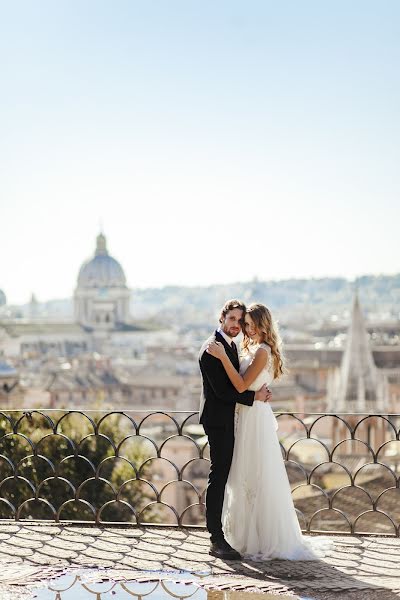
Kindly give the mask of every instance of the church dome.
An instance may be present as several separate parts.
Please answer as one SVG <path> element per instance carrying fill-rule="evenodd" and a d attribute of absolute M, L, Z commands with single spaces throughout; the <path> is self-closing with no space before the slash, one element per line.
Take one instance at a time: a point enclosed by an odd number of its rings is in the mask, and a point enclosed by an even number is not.
<path fill-rule="evenodd" d="M 6 300 L 6 296 L 4 292 L 0 289 L 0 306 L 4 306 L 7 302 Z"/>
<path fill-rule="evenodd" d="M 123 270 L 119 262 L 109 255 L 106 246 L 106 238 L 101 232 L 97 237 L 97 243 L 94 257 L 85 262 L 81 267 L 78 277 L 78 288 L 117 287 L 126 287 L 126 278 Z"/>

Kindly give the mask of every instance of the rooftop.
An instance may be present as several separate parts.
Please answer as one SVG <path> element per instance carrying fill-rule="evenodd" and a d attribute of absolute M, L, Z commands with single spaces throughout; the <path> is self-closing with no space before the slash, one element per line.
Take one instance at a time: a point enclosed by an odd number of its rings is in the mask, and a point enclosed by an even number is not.
<path fill-rule="evenodd" d="M 394 599 L 400 591 L 399 561 L 400 515 L 398 502 L 400 461 L 399 435 L 400 415 L 278 413 L 281 447 L 300 524 L 306 535 L 321 538 L 321 533 L 334 543 L 323 558 L 312 562 L 275 560 L 264 562 L 223 562 L 208 555 L 208 534 L 204 527 L 204 500 L 208 466 L 208 445 L 196 413 L 128 410 L 110 411 L 45 410 L 10 410 L 1 412 L 0 551 L 0 600 L 32 597 L 35 592 L 37 600 L 65 600 L 63 595 L 54 596 L 44 585 L 66 590 L 76 581 L 77 587 L 65 599 L 83 600 L 88 599 L 86 582 L 107 581 L 119 600 L 149 593 L 127 591 L 126 582 L 153 582 L 157 585 L 166 578 L 194 588 L 174 595 L 182 599 L 190 597 L 199 589 L 203 595 L 194 600 L 204 600 L 208 589 L 255 591 L 318 600 Z M 165 588 L 155 588 L 156 600 L 167 600 Z M 245 600 L 223 596 L 220 600 Z"/>
<path fill-rule="evenodd" d="M 333 536 L 333 548 L 323 560 L 308 562 L 294 562 L 279 560 L 264 562 L 227 562 L 208 556 L 208 534 L 205 530 L 158 527 L 95 527 L 78 525 L 3 523 L 0 527 L 0 595 L 2 599 L 27 598 L 26 592 L 34 590 L 36 598 L 55 598 L 49 595 L 41 595 L 45 581 L 54 590 L 66 590 L 83 578 L 89 585 L 84 594 L 68 595 L 68 598 L 93 598 L 90 586 L 101 581 L 125 583 L 124 589 L 131 589 L 131 595 L 140 596 L 138 586 L 134 589 L 125 586 L 127 582 L 183 582 L 186 590 L 179 593 L 179 598 L 191 596 L 197 589 L 236 590 L 258 592 L 319 600 L 338 599 L 395 599 L 400 589 L 400 543 L 399 539 L 376 537 L 345 537 Z M 60 585 L 66 574 L 79 576 L 70 578 L 67 586 Z M 60 591 L 59 600 L 67 599 Z"/>

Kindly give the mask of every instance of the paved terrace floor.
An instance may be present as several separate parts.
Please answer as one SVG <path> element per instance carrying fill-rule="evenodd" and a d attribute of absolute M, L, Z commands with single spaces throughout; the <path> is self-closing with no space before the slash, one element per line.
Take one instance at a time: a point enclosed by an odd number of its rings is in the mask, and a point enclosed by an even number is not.
<path fill-rule="evenodd" d="M 101 578 L 117 581 L 155 581 L 159 579 L 180 580 L 182 576 L 177 571 L 187 571 L 185 582 L 194 581 L 204 589 L 241 590 L 324 600 L 345 598 L 350 600 L 367 599 L 387 600 L 400 598 L 400 540 L 392 538 L 364 537 L 332 537 L 334 544 L 326 558 L 313 562 L 295 562 L 279 560 L 263 562 L 227 562 L 208 556 L 208 534 L 205 530 L 149 527 L 96 527 L 72 525 L 4 523 L 0 525 L 0 599 L 33 598 L 35 585 L 44 580 L 81 569 L 93 569 L 94 580 Z"/>

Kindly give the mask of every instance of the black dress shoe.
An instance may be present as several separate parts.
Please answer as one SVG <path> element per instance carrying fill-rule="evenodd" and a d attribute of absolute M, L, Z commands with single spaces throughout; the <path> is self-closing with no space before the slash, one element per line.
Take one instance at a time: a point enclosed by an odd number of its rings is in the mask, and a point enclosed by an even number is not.
<path fill-rule="evenodd" d="M 225 539 L 212 542 L 210 547 L 209 554 L 215 557 L 220 558 L 226 560 L 241 560 L 241 555 L 227 543 Z"/>

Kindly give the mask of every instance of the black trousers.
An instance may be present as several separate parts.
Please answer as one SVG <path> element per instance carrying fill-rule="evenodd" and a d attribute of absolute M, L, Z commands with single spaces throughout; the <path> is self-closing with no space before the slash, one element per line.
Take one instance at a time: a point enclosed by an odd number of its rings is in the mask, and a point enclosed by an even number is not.
<path fill-rule="evenodd" d="M 208 425 L 204 425 L 204 429 L 208 437 L 211 461 L 206 498 L 206 520 L 207 528 L 210 534 L 211 542 L 214 542 L 224 537 L 221 520 L 225 488 L 229 473 L 232 461 L 234 444 L 234 427 L 232 418 L 232 423 L 223 427 L 213 427 Z"/>

